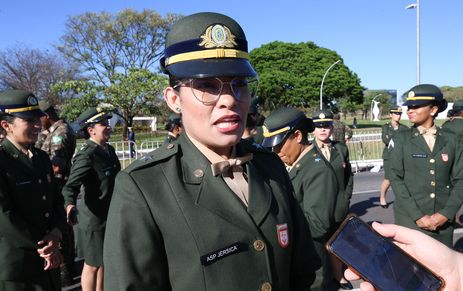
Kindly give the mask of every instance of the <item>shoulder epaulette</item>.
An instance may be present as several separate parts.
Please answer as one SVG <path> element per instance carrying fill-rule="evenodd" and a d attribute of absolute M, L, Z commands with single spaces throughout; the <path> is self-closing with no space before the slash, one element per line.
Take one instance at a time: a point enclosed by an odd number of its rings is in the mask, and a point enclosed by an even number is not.
<path fill-rule="evenodd" d="M 132 163 L 126 168 L 123 170 L 129 173 L 133 171 L 153 165 L 174 155 L 178 152 L 178 143 L 167 143 L 158 148 L 154 150 L 137 160 Z"/>

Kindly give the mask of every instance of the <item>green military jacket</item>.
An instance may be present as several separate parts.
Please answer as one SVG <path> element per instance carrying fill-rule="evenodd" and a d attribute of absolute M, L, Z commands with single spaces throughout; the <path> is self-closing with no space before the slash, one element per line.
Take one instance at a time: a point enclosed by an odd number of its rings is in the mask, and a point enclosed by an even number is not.
<path fill-rule="evenodd" d="M 452 221 L 463 200 L 463 146 L 455 134 L 438 128 L 434 148 L 431 152 L 425 141 L 416 128 L 413 127 L 405 131 L 398 132 L 393 139 L 393 147 L 390 147 L 391 182 L 395 196 L 394 209 L 395 223 L 421 230 L 415 222 L 425 215 L 431 215 L 437 212 L 445 216 Z M 438 239 L 448 241 L 448 235 L 452 235 L 450 230 L 441 234 L 437 232 L 424 232 Z"/>
<path fill-rule="evenodd" d="M 237 156 L 253 152 L 253 159 L 244 165 L 249 183 L 249 207 L 245 207 L 239 199 L 229 188 L 221 176 L 213 177 L 209 160 L 183 134 L 176 142 L 165 145 L 133 163 L 118 175 L 114 194 L 109 213 L 104 246 L 105 286 L 108 290 L 222 290 L 308 290 L 319 264 L 311 242 L 309 229 L 300 209 L 292 194 L 293 190 L 284 166 L 276 155 L 242 140 L 237 146 Z"/>
<path fill-rule="evenodd" d="M 57 165 L 61 168 L 61 173 L 57 174 L 57 178 L 65 180 L 69 175 L 71 167 L 71 162 L 75 151 L 76 145 L 76 139 L 72 129 L 64 120 L 58 120 L 48 129 L 48 133 L 45 137 L 40 147 L 44 151 L 48 154 L 53 165 Z"/>
<path fill-rule="evenodd" d="M 55 286 L 59 286 L 59 275 L 56 270 L 44 271 L 44 261 L 37 252 L 38 243 L 47 233 L 56 227 L 62 230 L 65 225 L 65 217 L 62 196 L 57 192 L 50 162 L 46 153 L 33 147 L 29 150 L 34 154 L 31 160 L 13 145 L 9 140 L 5 139 L 0 146 L 0 281 L 14 281 L 40 285 L 49 284 L 50 276 L 54 279 Z M 49 273 L 56 273 L 55 276 Z"/>
<path fill-rule="evenodd" d="M 103 230 L 106 224 L 106 220 L 110 202 L 113 193 L 116 174 L 120 171 L 121 165 L 113 147 L 108 144 L 108 151 L 106 151 L 100 146 L 88 138 L 76 154 L 73 159 L 70 176 L 62 191 L 65 201 L 65 206 L 72 204 L 76 205 L 76 200 L 82 185 L 84 191 L 83 202 L 79 206 L 79 227 L 83 229 L 93 230 L 91 231 Z"/>
<path fill-rule="evenodd" d="M 384 124 L 382 128 L 382 140 L 385 146 L 383 150 L 383 153 L 382 158 L 386 160 L 390 159 L 389 158 L 389 154 L 388 147 L 391 140 L 397 132 L 405 130 L 409 129 L 408 128 L 407 126 L 399 123 L 399 126 L 397 130 L 394 130 L 394 129 L 390 122 L 385 124 Z"/>
<path fill-rule="evenodd" d="M 442 126 L 443 129 L 451 131 L 460 136 L 463 136 L 463 118 L 459 117 L 456 117 L 452 119 L 445 122 Z"/>
<path fill-rule="evenodd" d="M 349 211 L 350 203 L 353 191 L 353 184 L 354 182 L 352 169 L 349 157 L 349 153 L 348 148 L 345 144 L 341 142 L 333 141 L 332 146 L 330 158 L 330 162 L 331 168 L 334 172 L 336 176 L 338 187 L 338 193 L 336 203 L 335 216 L 335 220 L 336 224 L 341 223 L 346 217 Z M 317 146 L 317 150 L 324 159 L 324 157 L 321 153 L 320 149 Z"/>

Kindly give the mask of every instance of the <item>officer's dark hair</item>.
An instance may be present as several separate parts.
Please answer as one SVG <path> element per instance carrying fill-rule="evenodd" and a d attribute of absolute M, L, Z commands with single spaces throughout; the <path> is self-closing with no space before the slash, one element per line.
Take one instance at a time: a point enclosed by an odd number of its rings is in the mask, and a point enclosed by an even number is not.
<path fill-rule="evenodd" d="M 302 118 L 293 128 L 289 134 L 288 135 L 288 136 L 293 134 L 294 133 L 298 130 L 301 132 L 303 144 L 305 144 L 309 142 L 308 139 L 308 133 L 313 131 L 313 123 L 307 118 Z"/>
<path fill-rule="evenodd" d="M 52 120 L 57 121 L 59 120 L 59 118 L 58 114 L 54 108 L 55 107 L 51 106 L 49 108 L 44 111 Z"/>
<path fill-rule="evenodd" d="M 93 128 L 96 123 L 91 123 L 87 125 L 82 129 L 82 134 L 84 138 L 84 139 L 88 139 L 90 138 L 90 134 L 88 132 L 88 128 L 91 128 L 89 127 Z"/>
<path fill-rule="evenodd" d="M 246 124 L 246 128 L 250 130 L 254 129 L 258 124 L 260 114 L 256 113 L 248 113 L 247 115 Z"/>

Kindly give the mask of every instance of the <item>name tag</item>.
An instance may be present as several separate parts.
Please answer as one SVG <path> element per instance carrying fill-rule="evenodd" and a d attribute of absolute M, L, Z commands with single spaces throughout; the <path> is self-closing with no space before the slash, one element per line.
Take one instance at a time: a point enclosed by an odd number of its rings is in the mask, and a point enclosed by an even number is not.
<path fill-rule="evenodd" d="M 239 253 L 247 250 L 248 246 L 242 243 L 238 242 L 237 242 L 223 248 L 212 252 L 208 254 L 204 255 L 200 257 L 201 263 L 202 265 L 206 266 L 212 264 L 217 261 L 231 255 Z"/>
<path fill-rule="evenodd" d="M 16 182 L 16 186 L 19 186 L 31 184 L 33 181 L 24 181 L 20 182 Z"/>
<path fill-rule="evenodd" d="M 426 154 L 412 154 L 412 158 L 426 158 L 429 156 Z"/>

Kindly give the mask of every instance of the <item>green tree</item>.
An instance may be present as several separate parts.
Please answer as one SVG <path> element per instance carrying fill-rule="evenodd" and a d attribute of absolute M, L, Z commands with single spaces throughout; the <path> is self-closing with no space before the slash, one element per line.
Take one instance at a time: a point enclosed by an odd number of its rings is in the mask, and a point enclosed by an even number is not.
<path fill-rule="evenodd" d="M 163 90 L 167 85 L 168 81 L 167 77 L 159 75 L 143 69 L 132 69 L 126 74 L 115 74 L 110 86 L 105 89 L 105 102 L 109 103 L 119 110 L 126 122 L 128 126 L 132 126 L 133 118 L 137 115 L 142 114 L 146 114 L 150 115 L 155 114 L 161 114 L 160 109 L 163 102 L 162 98 Z"/>
<path fill-rule="evenodd" d="M 265 109 L 270 110 L 280 106 L 289 105 L 299 107 L 317 107 L 319 102 L 321 81 L 328 67 L 337 60 L 342 59 L 337 53 L 325 48 L 319 47 L 312 42 L 301 43 L 295 44 L 275 41 L 250 51 L 250 61 L 256 69 L 260 78 L 258 95 L 262 98 Z M 323 101 L 326 105 L 331 100 L 349 99 L 352 103 L 361 104 L 363 97 L 363 88 L 360 84 L 360 78 L 343 64 L 339 63 L 329 71 L 323 86 Z"/>
<path fill-rule="evenodd" d="M 157 62 L 162 54 L 166 35 L 172 23 L 181 16 L 173 14 L 167 14 L 164 18 L 152 10 L 146 9 L 139 13 L 130 9 L 125 9 L 115 15 L 105 12 L 96 13 L 91 12 L 69 17 L 65 25 L 65 31 L 57 48 L 66 57 L 80 64 L 84 70 L 90 73 L 93 80 L 98 84 L 104 86 L 109 86 L 117 73 L 127 74 L 132 69 L 157 69 Z"/>
<path fill-rule="evenodd" d="M 61 82 L 54 84 L 51 88 L 53 92 L 67 95 L 68 97 L 65 102 L 60 112 L 60 116 L 71 122 L 76 120 L 76 119 L 86 108 L 91 107 L 96 107 L 100 104 L 101 100 L 101 94 L 102 88 L 93 84 L 93 83 L 86 80 L 77 80 L 73 81 Z"/>

